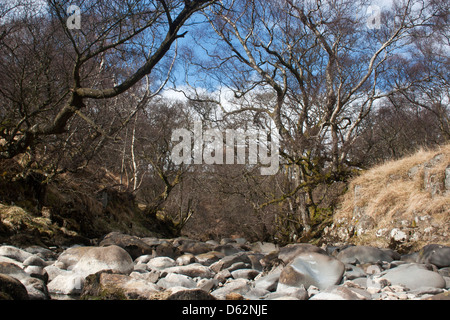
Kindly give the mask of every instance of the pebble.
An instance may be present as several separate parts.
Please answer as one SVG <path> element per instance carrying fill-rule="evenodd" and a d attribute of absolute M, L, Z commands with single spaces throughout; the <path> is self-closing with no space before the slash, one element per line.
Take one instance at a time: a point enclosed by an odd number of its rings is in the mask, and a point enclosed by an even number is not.
<path fill-rule="evenodd" d="M 97 247 L 75 246 L 68 248 L 44 248 L 37 246 L 18 248 L 8 244 L 0 245 L 0 280 L 11 285 L 0 289 L 0 296 L 18 300 L 27 299 L 43 300 L 52 299 L 99 299 L 212 299 L 285 300 L 415 300 L 447 297 L 450 291 L 450 248 L 442 245 L 427 245 L 419 251 L 402 256 L 393 250 L 364 246 L 353 246 L 322 248 L 309 244 L 293 244 L 282 247 L 268 242 L 249 243 L 243 238 L 232 239 L 228 238 L 219 242 L 211 240 L 203 242 L 186 238 L 164 239 L 130 237 L 114 234 Z M 134 249 L 133 244 L 139 244 L 139 250 Z"/>

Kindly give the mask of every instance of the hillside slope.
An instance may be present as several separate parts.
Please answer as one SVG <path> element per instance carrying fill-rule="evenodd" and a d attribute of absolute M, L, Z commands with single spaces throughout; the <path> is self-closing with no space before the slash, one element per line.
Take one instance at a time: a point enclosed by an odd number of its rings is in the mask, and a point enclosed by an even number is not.
<path fill-rule="evenodd" d="M 0 243 L 4 242 L 17 245 L 25 245 L 37 244 L 52 245 L 89 244 L 93 241 L 112 231 L 118 231 L 139 236 L 172 236 L 173 228 L 169 221 L 165 221 L 150 213 L 143 206 L 138 204 L 132 192 L 120 191 L 117 187 L 117 178 L 105 169 L 97 167 L 90 168 L 76 173 L 65 173 L 49 179 L 47 175 L 40 170 L 24 166 L 20 160 L 0 160 Z"/>
<path fill-rule="evenodd" d="M 325 232 L 325 241 L 339 243 L 369 244 L 381 247 L 390 247 L 406 251 L 419 248 L 428 243 L 450 244 L 450 144 L 435 150 L 422 150 L 413 155 L 397 161 L 390 161 L 375 167 L 363 173 L 352 181 L 334 217 L 334 222 Z"/>

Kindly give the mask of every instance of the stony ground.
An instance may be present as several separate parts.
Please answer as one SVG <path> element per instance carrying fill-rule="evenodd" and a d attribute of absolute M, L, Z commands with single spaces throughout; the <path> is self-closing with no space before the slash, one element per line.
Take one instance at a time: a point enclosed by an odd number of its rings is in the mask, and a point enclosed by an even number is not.
<path fill-rule="evenodd" d="M 228 299 L 269 300 L 388 300 L 449 299 L 450 277 L 450 247 L 430 244 L 415 253 L 401 256 L 395 251 L 366 246 L 319 247 L 308 244 L 293 244 L 281 247 L 271 243 L 249 243 L 244 239 L 222 239 L 219 243 L 215 241 L 202 242 L 184 238 L 168 239 L 142 238 L 111 232 L 96 246 L 75 246 L 68 248 L 46 248 L 35 246 L 20 248 L 5 244 L 0 247 L 0 299 L 81 299 L 200 300 Z"/>

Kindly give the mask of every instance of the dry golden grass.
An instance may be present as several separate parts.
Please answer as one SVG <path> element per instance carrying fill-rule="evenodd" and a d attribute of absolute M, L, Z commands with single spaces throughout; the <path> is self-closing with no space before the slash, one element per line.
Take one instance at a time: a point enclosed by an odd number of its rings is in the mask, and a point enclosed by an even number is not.
<path fill-rule="evenodd" d="M 359 218 L 354 216 L 355 208 L 364 208 L 364 214 L 374 220 L 376 224 L 376 229 L 393 227 L 395 222 L 406 221 L 414 226 L 416 217 L 431 216 L 434 224 L 440 224 L 448 227 L 450 223 L 450 191 L 438 192 L 433 195 L 425 186 L 424 182 L 425 178 L 432 179 L 436 183 L 441 185 L 440 189 L 444 191 L 445 169 L 450 166 L 450 144 L 435 150 L 421 150 L 411 156 L 395 161 L 390 161 L 375 167 L 365 172 L 351 181 L 348 192 L 344 196 L 335 215 L 335 221 L 339 219 L 355 220 Z"/>

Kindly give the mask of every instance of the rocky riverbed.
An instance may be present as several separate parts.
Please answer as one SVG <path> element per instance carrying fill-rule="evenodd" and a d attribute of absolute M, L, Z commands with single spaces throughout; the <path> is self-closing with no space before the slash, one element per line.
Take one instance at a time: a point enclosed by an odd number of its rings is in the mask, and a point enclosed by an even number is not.
<path fill-rule="evenodd" d="M 46 248 L 35 246 L 20 248 L 6 244 L 0 246 L 0 299 L 33 300 L 64 299 L 111 299 L 169 300 L 379 300 L 450 299 L 450 247 L 432 244 L 427 245 L 417 252 L 402 256 L 393 250 L 364 246 L 320 247 L 309 244 L 292 244 L 282 247 L 269 243 L 250 243 L 241 238 L 202 242 L 185 238 L 165 239 L 143 238 L 117 233 L 110 233 L 96 246 L 75 246 L 67 248 Z"/>

